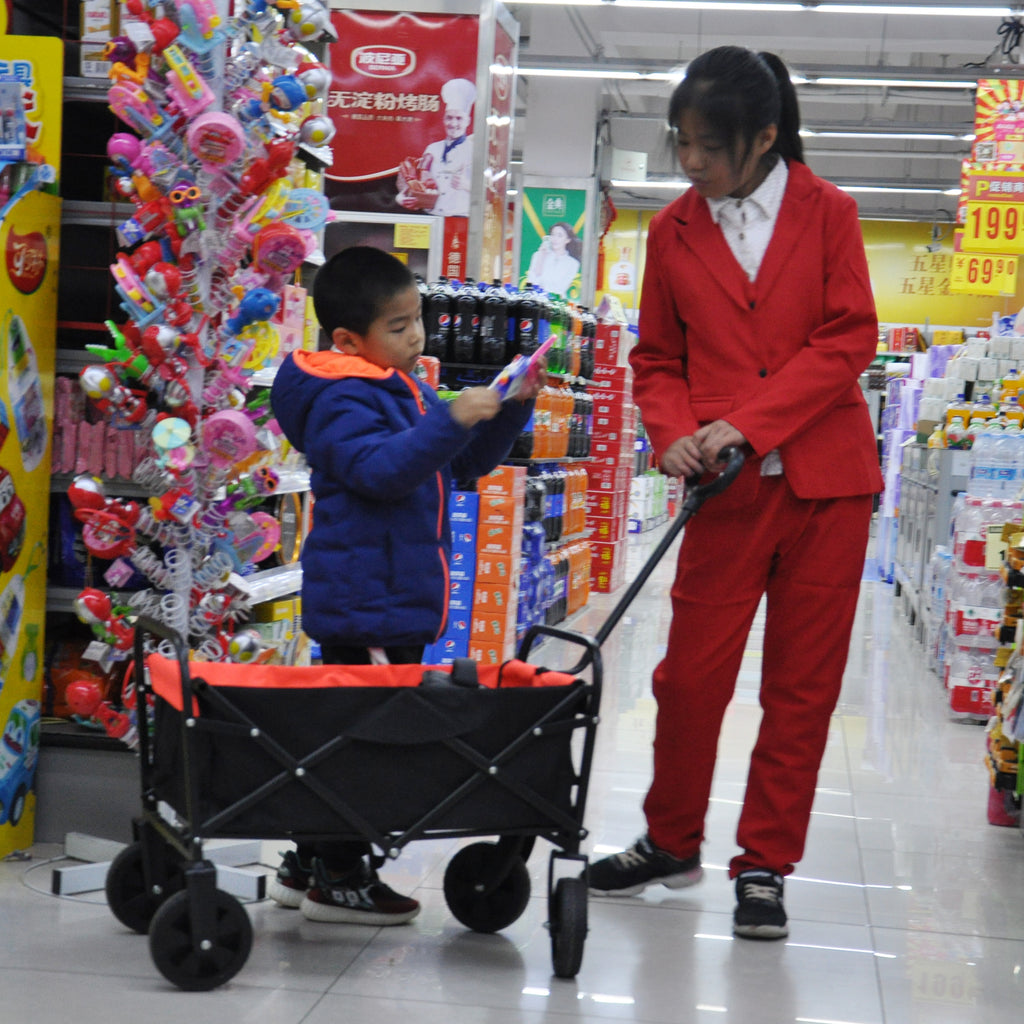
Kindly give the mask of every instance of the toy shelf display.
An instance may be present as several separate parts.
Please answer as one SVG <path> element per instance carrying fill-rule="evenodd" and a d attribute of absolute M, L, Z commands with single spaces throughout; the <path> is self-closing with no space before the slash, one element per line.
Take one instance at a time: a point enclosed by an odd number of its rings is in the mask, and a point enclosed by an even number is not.
<path fill-rule="evenodd" d="M 93 634 L 85 657 L 103 679 L 116 678 L 131 652 L 134 617 L 145 612 L 184 636 L 199 658 L 246 662 L 283 656 L 272 630 L 250 627 L 256 605 L 280 587 L 266 587 L 255 569 L 277 561 L 280 570 L 294 564 L 308 507 L 301 461 L 282 444 L 269 407 L 268 388 L 258 375 L 292 349 L 310 344 L 307 294 L 296 282 L 303 264 L 316 259 L 328 208 L 321 182 L 334 129 L 324 110 L 331 75 L 315 51 L 332 38 L 328 3 L 312 0 L 286 5 L 248 0 L 226 18 L 213 0 L 151 4 L 131 0 L 121 6 L 118 33 L 100 49 L 109 81 L 105 100 L 118 122 L 106 145 L 109 188 L 126 214 L 113 231 L 118 248 L 109 267 L 117 309 L 106 322 L 107 338 L 86 344 L 73 376 L 59 377 L 55 395 L 53 469 L 67 485 L 62 507 L 68 571 L 79 561 L 85 583 L 72 596 L 73 611 Z M 130 696 L 98 685 L 78 686 L 59 695 L 67 708 L 130 744 L 134 727 Z M 283 586 L 294 593 L 301 578 L 295 570 Z"/>

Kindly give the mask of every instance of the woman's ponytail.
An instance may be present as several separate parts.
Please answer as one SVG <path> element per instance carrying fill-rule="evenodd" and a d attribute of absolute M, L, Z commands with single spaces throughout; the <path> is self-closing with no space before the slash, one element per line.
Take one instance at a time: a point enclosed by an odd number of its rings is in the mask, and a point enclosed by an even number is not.
<path fill-rule="evenodd" d="M 757 54 L 769 68 L 777 83 L 780 102 L 777 139 L 771 151 L 777 152 L 786 159 L 804 163 L 802 138 L 799 133 L 800 125 L 800 117 L 798 101 L 788 68 L 777 55 L 767 52 Z"/>

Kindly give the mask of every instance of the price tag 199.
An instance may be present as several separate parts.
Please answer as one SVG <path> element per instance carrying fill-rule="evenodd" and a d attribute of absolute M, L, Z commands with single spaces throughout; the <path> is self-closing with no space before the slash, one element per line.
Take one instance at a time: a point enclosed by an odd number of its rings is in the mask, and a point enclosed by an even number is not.
<path fill-rule="evenodd" d="M 970 202 L 967 208 L 967 215 L 961 243 L 964 250 L 978 252 L 1024 254 L 1024 204 L 1007 202 Z"/>

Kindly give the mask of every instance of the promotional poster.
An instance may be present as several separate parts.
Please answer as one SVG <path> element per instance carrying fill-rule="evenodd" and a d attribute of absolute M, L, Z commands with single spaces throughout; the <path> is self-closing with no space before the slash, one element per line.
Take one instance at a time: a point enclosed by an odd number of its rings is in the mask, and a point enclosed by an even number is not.
<path fill-rule="evenodd" d="M 62 43 L 53 37 L 0 37 L 0 82 L 3 146 L 0 171 L 0 311 L 0 539 L 0 856 L 32 844 L 35 783 L 39 745 L 46 589 L 46 552 L 50 474 L 50 424 L 52 417 L 60 205 L 58 195 L 62 105 Z"/>
<path fill-rule="evenodd" d="M 490 91 L 490 106 L 487 118 L 487 166 L 485 170 L 485 185 L 483 235 L 483 244 L 479 276 L 481 280 L 504 279 L 504 256 L 505 238 L 510 232 L 510 220 L 506 214 L 506 196 L 512 140 L 512 124 L 514 109 L 514 67 L 517 41 L 499 24 L 496 28 Z"/>
<path fill-rule="evenodd" d="M 570 189 L 551 187 L 527 187 L 523 189 L 519 286 L 537 285 L 547 292 L 567 299 L 578 300 L 581 293 L 580 275 L 586 214 L 586 192 L 582 189 Z"/>
<path fill-rule="evenodd" d="M 340 41 L 330 47 L 331 84 L 327 110 L 337 130 L 333 163 L 326 173 L 325 189 L 333 209 L 380 213 L 413 212 L 427 215 L 468 217 L 472 174 L 472 134 L 476 92 L 478 19 L 473 16 L 353 11 L 332 11 L 332 23 Z"/>

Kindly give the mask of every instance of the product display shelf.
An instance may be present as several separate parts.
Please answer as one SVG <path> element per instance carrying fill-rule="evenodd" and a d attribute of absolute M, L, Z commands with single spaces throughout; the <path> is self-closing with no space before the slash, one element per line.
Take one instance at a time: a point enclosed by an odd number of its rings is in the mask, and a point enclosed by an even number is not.
<path fill-rule="evenodd" d="M 929 449 L 923 444 L 911 443 L 903 446 L 900 479 L 899 529 L 894 574 L 897 590 L 907 616 L 920 638 L 925 628 L 928 596 L 924 590 L 925 571 L 936 545 L 949 545 L 952 508 L 956 495 L 967 488 L 967 451 L 944 449 Z"/>

